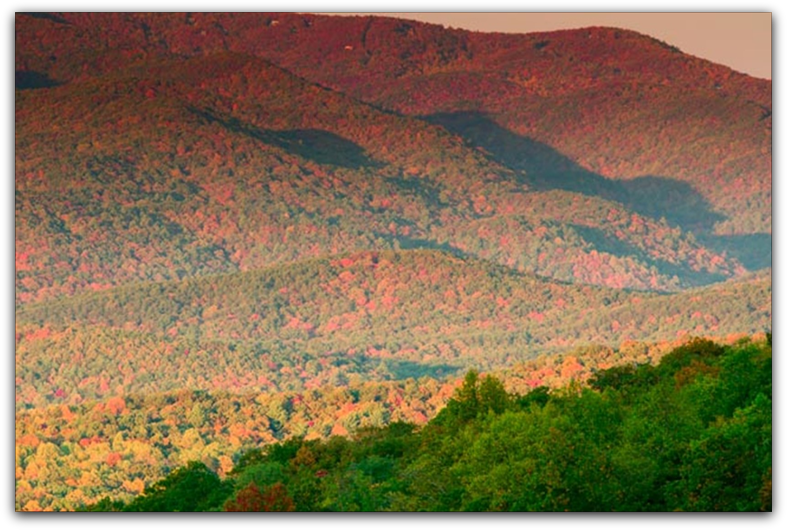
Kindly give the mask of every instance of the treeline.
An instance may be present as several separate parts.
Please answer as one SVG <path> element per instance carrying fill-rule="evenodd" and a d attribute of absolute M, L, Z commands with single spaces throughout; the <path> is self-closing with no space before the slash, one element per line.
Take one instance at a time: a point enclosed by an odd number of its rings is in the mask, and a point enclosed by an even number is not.
<path fill-rule="evenodd" d="M 668 353 L 658 365 L 624 365 L 595 373 L 587 389 L 573 384 L 553 392 L 539 387 L 524 395 L 507 393 L 499 379 L 471 371 L 443 410 L 423 428 L 402 422 L 358 431 L 352 438 L 332 437 L 326 441 L 297 438 L 244 453 L 224 480 L 201 462 L 191 462 L 145 490 L 130 502 L 106 500 L 83 508 L 90 511 L 492 511 L 770 511 L 772 507 L 772 369 L 770 335 L 767 342 L 744 341 L 726 348 L 704 339 L 694 340 Z"/>
<path fill-rule="evenodd" d="M 451 396 L 455 383 L 425 377 L 385 383 L 361 382 L 352 376 L 344 387 L 329 386 L 299 391 L 230 393 L 183 390 L 164 394 L 114 395 L 77 406 L 62 405 L 19 412 L 16 423 L 16 505 L 21 510 L 71 510 L 109 495 L 117 499 L 127 499 L 164 477 L 166 472 L 198 459 L 223 476 L 234 467 L 233 458 L 244 451 L 298 436 L 310 439 L 347 434 L 366 427 L 381 427 L 400 420 L 420 425 L 435 415 Z"/>
<path fill-rule="evenodd" d="M 20 407 L 16 421 L 16 499 L 19 510 L 68 510 L 97 501 L 109 494 L 116 500 L 126 500 L 162 478 L 168 472 L 193 460 L 201 461 L 223 477 L 234 467 L 233 458 L 253 448 L 296 437 L 311 439 L 355 433 L 360 429 L 384 426 L 395 421 L 423 425 L 443 408 L 459 383 L 452 371 L 442 372 L 414 363 L 369 359 L 368 372 L 358 373 L 359 359 L 334 360 L 316 379 L 302 380 L 304 371 L 313 371 L 312 364 L 299 365 L 297 360 L 283 356 L 276 367 L 278 390 L 255 389 L 253 370 L 241 389 L 222 385 L 237 377 L 216 358 L 210 364 L 220 376 L 210 380 L 210 392 L 193 388 L 206 382 L 187 374 L 172 383 L 182 390 L 163 392 L 140 364 L 128 364 L 130 373 L 148 385 L 129 385 L 128 380 L 109 377 L 105 365 L 79 387 L 78 392 L 89 396 L 93 388 L 97 399 L 76 400 L 73 394 L 47 396 L 58 405 L 36 408 Z M 509 393 L 524 394 L 537 387 L 560 388 L 574 381 L 584 384 L 598 371 L 626 363 L 653 364 L 683 341 L 673 344 L 624 343 L 619 350 L 603 346 L 584 347 L 519 363 L 508 369 L 490 372 L 503 381 Z M 18 407 L 32 397 L 27 393 L 18 394 Z M 190 371 L 205 369 L 196 363 Z M 324 374 L 329 382 L 319 384 Z M 374 382 L 390 378 L 399 380 Z"/>
<path fill-rule="evenodd" d="M 175 391 L 164 394 L 114 394 L 102 379 L 106 395 L 99 401 L 87 401 L 78 405 L 57 405 L 16 414 L 16 509 L 72 510 L 84 503 L 92 503 L 109 494 L 115 500 L 126 500 L 162 478 L 168 471 L 197 459 L 223 478 L 240 455 L 253 448 L 300 436 L 309 440 L 335 435 L 348 435 L 368 427 L 382 427 L 397 420 L 422 425 L 444 407 L 460 380 L 441 382 L 427 376 L 383 383 L 365 382 L 351 374 L 342 388 L 328 384 L 300 391 L 266 392 Z M 538 387 L 561 388 L 575 381 L 584 383 L 600 371 L 629 363 L 652 364 L 684 342 L 652 344 L 626 343 L 619 350 L 598 346 L 577 349 L 554 355 L 545 355 L 493 374 L 501 380 L 509 393 L 524 394 Z M 378 364 L 377 370 L 404 369 L 389 360 Z M 292 372 L 287 364 L 280 371 Z"/>

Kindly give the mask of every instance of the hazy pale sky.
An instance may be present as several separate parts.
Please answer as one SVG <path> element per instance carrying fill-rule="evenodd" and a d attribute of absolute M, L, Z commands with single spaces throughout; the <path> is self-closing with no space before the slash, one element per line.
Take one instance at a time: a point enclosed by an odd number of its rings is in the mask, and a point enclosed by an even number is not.
<path fill-rule="evenodd" d="M 535 13 L 350 13 L 355 14 L 373 14 L 418 20 L 448 26 L 488 32 L 507 32 L 522 33 L 594 26 L 612 26 L 630 29 L 647 34 L 676 46 L 686 53 L 726 65 L 736 70 L 760 78 L 771 79 L 771 13 Z"/>

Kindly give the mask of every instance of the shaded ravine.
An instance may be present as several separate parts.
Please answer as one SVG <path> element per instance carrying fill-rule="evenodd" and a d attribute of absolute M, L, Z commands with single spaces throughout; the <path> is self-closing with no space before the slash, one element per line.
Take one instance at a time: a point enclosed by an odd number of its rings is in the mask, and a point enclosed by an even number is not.
<path fill-rule="evenodd" d="M 549 145 L 507 130 L 483 112 L 459 112 L 429 116 L 428 121 L 442 126 L 465 139 L 473 146 L 482 148 L 501 164 L 524 173 L 519 179 L 532 189 L 541 191 L 557 189 L 595 196 L 618 202 L 637 213 L 657 219 L 663 217 L 671 224 L 699 233 L 710 231 L 715 223 L 722 221 L 726 218 L 712 209 L 709 203 L 688 183 L 662 176 L 643 176 L 627 180 L 611 180 L 584 168 Z"/>
<path fill-rule="evenodd" d="M 519 135 L 504 128 L 486 113 L 470 111 L 434 114 L 427 118 L 429 122 L 445 127 L 449 131 L 462 137 L 471 145 L 482 149 L 498 162 L 518 172 L 520 183 L 534 190 L 565 190 L 618 202 L 636 213 L 655 219 L 663 218 L 672 225 L 697 235 L 699 242 L 715 252 L 725 252 L 731 257 L 738 260 L 749 270 L 760 270 L 770 267 L 772 258 L 771 235 L 763 233 L 722 236 L 713 234 L 714 226 L 727 218 L 713 209 L 708 201 L 690 184 L 673 178 L 648 175 L 626 180 L 612 180 L 584 168 L 551 146 L 528 137 Z"/>

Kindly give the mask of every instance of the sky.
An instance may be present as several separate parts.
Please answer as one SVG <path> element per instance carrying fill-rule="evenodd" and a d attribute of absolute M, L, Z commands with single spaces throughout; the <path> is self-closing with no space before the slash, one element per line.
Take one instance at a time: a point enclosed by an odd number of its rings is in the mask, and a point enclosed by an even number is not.
<path fill-rule="evenodd" d="M 373 13 L 417 20 L 476 31 L 522 33 L 596 26 L 611 26 L 629 29 L 647 34 L 676 46 L 686 53 L 726 65 L 738 71 L 760 78 L 771 79 L 771 12 L 749 13 L 522 13 L 477 13 L 459 12 L 401 13 Z"/>

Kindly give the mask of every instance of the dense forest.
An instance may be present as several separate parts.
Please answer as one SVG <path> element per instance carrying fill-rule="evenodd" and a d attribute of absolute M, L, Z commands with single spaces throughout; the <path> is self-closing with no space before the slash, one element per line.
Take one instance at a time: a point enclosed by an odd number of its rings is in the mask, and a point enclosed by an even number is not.
<path fill-rule="evenodd" d="M 231 476 L 243 454 L 261 451 L 272 444 L 293 440 L 309 443 L 339 437 L 356 438 L 362 433 L 394 423 L 407 423 L 417 430 L 432 418 L 445 414 L 446 404 L 462 385 L 462 379 L 441 383 L 430 377 L 374 383 L 351 376 L 347 385 L 327 386 L 302 391 L 234 393 L 223 392 L 181 391 L 162 394 L 133 394 L 70 406 L 63 405 L 32 409 L 17 416 L 17 507 L 27 510 L 70 510 L 97 503 L 107 495 L 113 501 L 126 502 L 165 477 L 167 472 L 198 461 L 223 480 Z M 679 375 L 664 379 L 659 396 L 684 385 L 682 378 L 718 373 L 716 368 L 699 367 L 698 355 L 709 364 L 719 352 L 738 355 L 740 375 L 739 391 L 751 384 L 748 362 L 757 362 L 761 382 L 770 384 L 770 363 L 768 337 L 760 335 L 754 339 L 740 338 L 723 347 L 698 338 L 675 345 L 630 343 L 617 350 L 599 346 L 574 350 L 563 354 L 545 355 L 498 372 L 484 374 L 502 383 L 511 404 L 520 396 L 559 395 L 568 390 L 586 392 L 601 390 L 596 382 L 604 378 L 629 378 L 636 370 L 646 373 L 663 358 L 672 352 L 690 366 Z M 666 421 L 676 405 L 672 397 L 658 409 Z M 618 433 L 618 419 L 606 428 Z M 653 394 L 648 406 L 655 407 L 658 396 Z M 704 358 L 706 350 L 715 352 L 709 360 Z M 697 397 L 692 394 L 683 396 L 687 400 Z"/>
<path fill-rule="evenodd" d="M 17 310 L 16 391 L 18 408 L 62 404 L 131 393 L 158 393 L 183 388 L 205 390 L 302 390 L 327 384 L 340 385 L 351 377 L 376 381 L 420 376 L 445 377 L 472 367 L 487 370 L 593 343 L 618 347 L 626 341 L 659 342 L 695 335 L 723 337 L 737 333 L 753 333 L 770 328 L 770 277 L 761 275 L 673 294 L 644 293 L 558 283 L 474 259 L 464 259 L 438 250 L 407 251 L 352 254 L 209 278 L 127 286 L 50 302 L 30 303 Z"/>
<path fill-rule="evenodd" d="M 772 84 L 683 53 L 668 44 L 631 31 L 598 27 L 533 34 L 479 33 L 384 17 L 342 17 L 287 13 L 17 13 L 15 19 L 15 508 L 20 511 L 129 510 L 770 510 L 770 411 Z"/>
<path fill-rule="evenodd" d="M 719 235 L 770 233 L 771 161 L 771 82 L 750 77 L 687 54 L 651 37 L 618 28 L 590 28 L 523 35 L 473 32 L 384 17 L 337 17 L 289 13 L 118 13 L 112 14 L 64 13 L 49 17 L 29 17 L 17 27 L 16 71 L 36 73 L 62 89 L 88 79 L 102 79 L 131 65 L 146 65 L 152 58 L 214 57 L 228 52 L 266 59 L 304 79 L 367 103 L 405 115 L 425 117 L 453 114 L 454 129 L 488 149 L 501 162 L 529 164 L 532 173 L 542 173 L 546 164 L 553 172 L 544 183 L 559 187 L 579 185 L 597 195 L 618 187 L 658 208 L 679 209 L 669 215 L 695 230 L 708 231 L 707 202 L 718 212 Z M 136 89 L 156 95 L 165 88 L 161 82 L 140 82 Z M 574 171 L 571 179 L 554 178 L 564 174 L 568 163 Z M 485 118 L 464 124 L 468 113 Z M 236 91 L 228 86 L 225 99 Z M 202 75 L 202 70 L 192 69 L 191 75 Z M 239 110 L 251 102 L 238 101 Z M 396 140 L 411 141 L 405 134 Z"/>
<path fill-rule="evenodd" d="M 772 501 L 772 370 L 770 336 L 767 343 L 742 342 L 727 348 L 706 340 L 694 340 L 668 353 L 658 365 L 622 365 L 595 373 L 586 387 L 575 384 L 551 391 L 541 386 L 523 395 L 508 393 L 499 379 L 470 371 L 440 413 L 423 427 L 397 421 L 384 427 L 359 428 L 351 437 L 334 436 L 322 441 L 298 437 L 241 454 L 223 479 L 199 460 L 176 469 L 129 501 L 105 499 L 83 508 L 90 511 L 526 511 L 771 511 Z"/>
<path fill-rule="evenodd" d="M 641 35 L 604 29 L 523 36 L 489 36 L 379 18 L 345 18 L 286 15 L 273 27 L 269 15 L 194 14 L 192 18 L 152 14 L 95 15 L 71 13 L 56 17 L 18 16 L 16 61 L 21 80 L 37 72 L 53 81 L 42 88 L 20 82 L 16 94 L 16 302 L 44 300 L 140 281 L 158 281 L 245 270 L 343 252 L 405 248 L 443 248 L 563 281 L 647 290 L 675 290 L 707 284 L 770 267 L 770 84 L 676 53 Z M 410 95 L 430 93 L 411 84 L 426 82 L 443 88 L 414 110 L 374 98 L 390 91 Z M 472 82 L 454 88 L 454 75 L 468 71 L 512 92 L 501 101 Z M 388 51 L 333 50 L 337 38 L 352 40 L 368 23 L 364 46 L 389 45 Z M 559 48 L 586 55 L 591 42 L 596 73 L 577 69 Z M 518 66 L 543 79 L 543 92 L 535 98 Z M 455 100 L 475 102 L 469 111 Z"/>
<path fill-rule="evenodd" d="M 672 199 L 646 213 L 626 199 L 624 189 L 607 196 L 590 190 L 547 187 L 531 180 L 544 172 L 515 170 L 495 161 L 436 124 L 392 115 L 307 83 L 264 62 L 241 56 L 219 56 L 197 64 L 165 63 L 152 72 L 149 67 L 51 89 L 48 94 L 20 91 L 17 116 L 17 302 L 47 300 L 139 281 L 159 281 L 246 270 L 355 250 L 414 248 L 440 248 L 556 279 L 621 288 L 676 290 L 743 275 L 747 269 L 731 248 L 715 249 L 669 218 Z M 162 69 L 167 77 L 156 98 L 147 98 L 133 85 L 146 75 L 162 83 Z M 247 90 L 248 110 L 228 95 Z M 200 71 L 205 82 L 196 85 L 184 72 Z"/>

